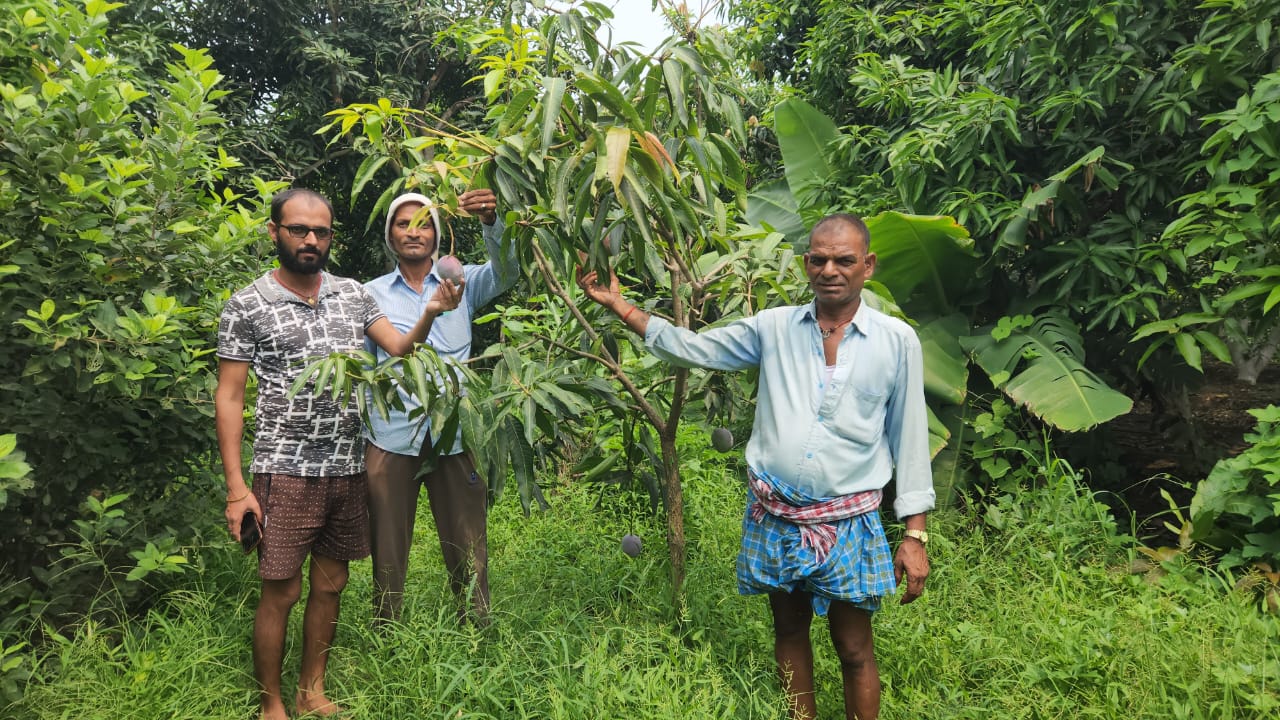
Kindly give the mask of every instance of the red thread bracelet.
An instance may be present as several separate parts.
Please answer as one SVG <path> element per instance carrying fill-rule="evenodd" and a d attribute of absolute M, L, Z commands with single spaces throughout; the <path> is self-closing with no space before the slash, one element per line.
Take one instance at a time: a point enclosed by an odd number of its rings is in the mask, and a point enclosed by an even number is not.
<path fill-rule="evenodd" d="M 638 308 L 633 304 L 630 309 L 622 316 L 622 320 L 625 325 L 630 315 Z"/>

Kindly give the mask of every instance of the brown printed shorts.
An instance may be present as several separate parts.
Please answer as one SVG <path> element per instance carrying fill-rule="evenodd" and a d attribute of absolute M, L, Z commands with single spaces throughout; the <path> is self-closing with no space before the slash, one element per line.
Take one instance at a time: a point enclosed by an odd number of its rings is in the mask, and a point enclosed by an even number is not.
<path fill-rule="evenodd" d="M 269 580 L 285 580 L 299 574 L 308 553 L 343 561 L 360 560 L 370 554 L 366 477 L 364 473 L 344 476 L 304 477 L 271 473 L 255 474 L 252 489 L 265 514 L 262 538 L 259 548 L 259 577 Z"/>

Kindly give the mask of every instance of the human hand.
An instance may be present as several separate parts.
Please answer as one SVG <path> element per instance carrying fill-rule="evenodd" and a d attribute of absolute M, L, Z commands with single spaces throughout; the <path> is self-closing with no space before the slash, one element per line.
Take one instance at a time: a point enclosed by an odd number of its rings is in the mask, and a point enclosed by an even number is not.
<path fill-rule="evenodd" d="M 611 270 L 608 286 L 600 283 L 598 273 L 594 271 L 588 271 L 584 268 L 579 274 L 578 281 L 579 286 L 590 299 L 599 304 L 615 311 L 619 304 L 625 302 L 622 297 L 620 289 L 620 282 L 616 275 Z"/>
<path fill-rule="evenodd" d="M 496 220 L 496 194 L 490 189 L 478 189 L 465 192 L 458 197 L 459 208 L 469 214 L 477 216 L 485 225 L 493 225 Z"/>
<path fill-rule="evenodd" d="M 243 497 L 237 498 L 235 502 L 227 502 L 224 510 L 224 514 L 230 534 L 238 543 L 241 538 L 241 523 L 246 511 L 252 511 L 257 518 L 262 518 L 263 514 L 257 498 L 252 492 L 246 489 Z"/>
<path fill-rule="evenodd" d="M 901 605 L 910 603 L 922 595 L 930 569 L 929 562 L 925 545 L 917 540 L 906 537 L 899 545 L 894 557 L 894 571 L 895 579 L 900 585 L 905 574 L 907 581 L 906 589 L 900 601 Z"/>
<path fill-rule="evenodd" d="M 438 315 L 458 307 L 462 297 L 462 289 L 465 282 L 460 282 L 456 284 L 452 280 L 442 279 L 426 306 L 425 311 Z"/>

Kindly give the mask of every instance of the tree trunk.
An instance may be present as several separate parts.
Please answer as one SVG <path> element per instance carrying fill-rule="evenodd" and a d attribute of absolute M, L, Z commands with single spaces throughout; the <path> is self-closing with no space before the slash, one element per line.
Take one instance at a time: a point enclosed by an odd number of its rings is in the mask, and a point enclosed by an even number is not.
<path fill-rule="evenodd" d="M 1258 339 L 1251 343 L 1234 342 L 1228 341 L 1227 344 L 1237 371 L 1237 379 L 1250 385 L 1256 385 L 1258 379 L 1261 374 L 1270 364 L 1280 344 L 1280 325 L 1272 327 L 1265 339 Z M 1248 324 L 1241 322 L 1242 327 L 1247 331 Z"/>
<path fill-rule="evenodd" d="M 683 519 L 683 498 L 678 456 L 675 443 L 674 428 L 668 433 L 661 433 L 659 437 L 663 461 L 662 478 L 667 524 L 667 540 L 672 577 L 672 600 L 677 616 L 683 599 L 683 584 L 686 572 L 686 546 Z"/>

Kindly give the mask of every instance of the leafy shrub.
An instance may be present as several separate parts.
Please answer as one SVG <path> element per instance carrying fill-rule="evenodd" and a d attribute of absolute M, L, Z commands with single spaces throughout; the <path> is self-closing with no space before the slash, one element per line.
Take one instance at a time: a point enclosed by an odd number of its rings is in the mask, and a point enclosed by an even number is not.
<path fill-rule="evenodd" d="M 1272 568 L 1280 566 L 1280 407 L 1272 406 L 1248 411 L 1259 421 L 1254 432 L 1244 437 L 1251 445 L 1237 456 L 1220 460 L 1205 480 L 1201 481 L 1191 502 L 1192 539 L 1226 551 L 1221 563 L 1227 569 L 1253 563 L 1268 563 Z"/>
<path fill-rule="evenodd" d="M 175 46 L 166 77 L 147 77 L 139 60 L 152 49 L 147 38 L 111 29 L 107 14 L 118 5 L 94 0 L 81 4 L 18 0 L 0 16 L 0 400 L 0 428 L 17 436 L 6 460 L 29 464 L 29 482 L 4 480 L 5 502 L 0 503 L 0 630 L 14 629 L 36 614 L 52 620 L 84 610 L 94 587 L 53 566 L 59 550 L 82 542 L 75 523 L 83 503 L 128 492 L 127 526 L 111 530 L 119 545 L 100 558 L 108 568 L 137 566 L 130 548 L 171 547 L 166 538 L 191 536 L 191 509 L 216 518 L 207 506 L 212 474 L 207 465 L 213 443 L 211 359 L 218 311 L 229 291 L 258 271 L 256 255 L 244 252 L 262 218 L 262 200 L 275 188 L 254 178 L 248 197 L 230 188 L 237 163 L 218 143 L 222 120 L 215 111 L 220 76 L 205 53 Z"/>

